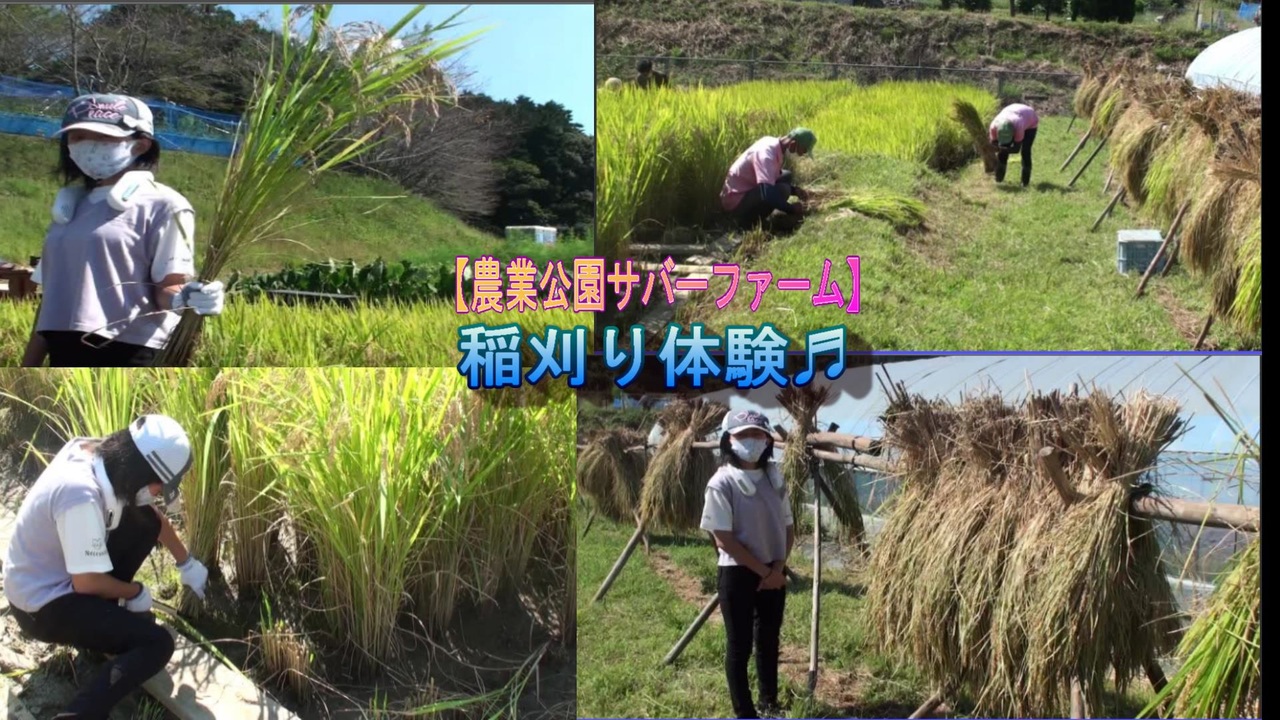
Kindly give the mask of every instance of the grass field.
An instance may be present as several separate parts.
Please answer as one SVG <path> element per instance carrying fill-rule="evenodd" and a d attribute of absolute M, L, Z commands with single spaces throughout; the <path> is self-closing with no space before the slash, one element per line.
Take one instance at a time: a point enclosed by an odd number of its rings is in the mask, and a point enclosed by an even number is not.
<path fill-rule="evenodd" d="M 588 603 L 635 529 L 597 518 L 586 538 L 578 541 L 578 713 L 580 717 L 725 717 L 731 715 L 723 667 L 725 633 L 717 611 L 672 666 L 661 666 L 662 660 L 714 592 L 715 556 L 706 538 L 650 535 L 653 557 L 646 558 L 643 549 L 637 551 L 603 601 L 595 605 Z M 792 556 L 792 566 L 802 578 L 790 586 L 782 635 L 781 690 L 790 717 L 907 717 L 932 691 L 915 671 L 867 650 L 859 570 L 824 567 L 822 576 L 820 670 L 816 700 L 806 697 L 811 611 L 811 560 L 796 552 Z M 1095 710 L 1097 717 L 1132 717 L 1146 699 L 1146 686 L 1110 698 L 1110 707 Z M 962 700 L 950 709 L 949 717 L 966 717 Z"/>
<path fill-rule="evenodd" d="M 873 349 L 946 350 L 1051 350 L 1190 349 L 1211 299 L 1205 284 L 1178 268 L 1152 282 L 1144 299 L 1132 299 L 1139 278 L 1116 273 L 1115 231 L 1153 226 L 1122 206 L 1093 233 L 1087 230 L 1108 202 L 1100 191 L 1106 172 L 1097 161 L 1072 188 L 1066 187 L 1077 165 L 1060 174 L 1057 169 L 1077 138 L 1066 130 L 1068 118 L 1047 118 L 1037 138 L 1032 186 L 1024 190 L 1018 183 L 1019 163 L 1012 161 L 1004 184 L 997 186 L 977 162 L 954 174 L 940 175 L 915 165 L 881 158 L 840 158 L 812 163 L 807 172 L 817 182 L 847 190 L 884 190 L 922 199 L 927 207 L 924 228 L 901 233 L 887 222 L 844 211 L 815 215 L 793 236 L 775 238 L 751 267 L 772 271 L 776 277 L 809 277 L 817 289 L 824 257 L 845 272 L 839 277 L 846 291 L 850 281 L 843 257 L 861 256 L 861 314 L 851 317 L 830 306 L 814 308 L 803 293 L 772 292 L 753 315 L 742 291 L 726 310 L 713 312 L 711 301 L 723 291 L 718 284 L 685 314 L 718 328 L 772 316 L 793 335 L 841 323 Z M 1218 327 L 1209 339 L 1226 348 L 1248 347 L 1251 341 Z"/>
<path fill-rule="evenodd" d="M 456 365 L 460 360 L 457 327 L 478 323 L 496 326 L 516 322 L 521 325 L 526 341 L 532 335 L 544 336 L 548 325 L 568 330 L 578 325 L 587 326 L 590 339 L 595 318 L 589 313 L 574 314 L 570 311 L 537 311 L 514 318 L 511 313 L 457 314 L 451 302 L 363 305 L 353 309 L 279 305 L 271 302 L 247 303 L 231 301 L 222 316 L 206 321 L 204 337 L 192 364 L 203 367 L 305 367 L 329 365 L 364 367 L 436 367 Z M 30 302 L 0 302 L 0 365 L 18 365 L 34 321 L 36 305 Z"/>
<path fill-rule="evenodd" d="M 816 293 L 825 259 L 831 259 L 844 294 L 851 285 L 845 255 L 861 257 L 861 312 L 854 317 L 832 306 L 813 308 L 809 293 L 768 291 L 756 313 L 750 311 L 754 287 L 740 282 L 734 301 L 722 311 L 712 304 L 729 286 L 726 278 L 712 278 L 710 289 L 680 309 L 679 322 L 702 322 L 717 331 L 734 324 L 758 325 L 765 316 L 798 344 L 807 332 L 844 323 L 852 346 L 882 350 L 1163 350 L 1192 348 L 1210 304 L 1209 287 L 1177 267 L 1166 277 L 1153 280 L 1144 299 L 1132 299 L 1138 278 L 1116 273 L 1116 230 L 1154 226 L 1122 205 L 1092 233 L 1088 230 L 1108 202 L 1102 190 L 1108 168 L 1096 159 L 1072 188 L 1067 186 L 1083 158 L 1062 173 L 1057 170 L 1080 136 L 1067 117 L 1044 117 L 1034 148 L 1035 167 L 1030 188 L 1019 186 L 1020 160 L 1012 157 L 1004 184 L 997 185 L 976 161 L 963 159 L 967 141 L 947 116 L 952 97 L 969 99 L 986 115 L 994 110 L 994 99 L 979 90 L 935 84 L 889 83 L 856 90 L 842 82 L 751 83 L 716 89 L 641 95 L 601 92 L 599 250 L 624 254 L 627 240 L 674 227 L 700 227 L 704 236 L 725 233 L 717 198 L 724 172 L 737 154 L 761 134 L 778 134 L 797 124 L 812 125 L 820 138 L 814 156 L 794 162 L 799 183 L 832 198 L 854 193 L 893 194 L 924 202 L 924 226 L 906 230 L 851 210 L 818 209 L 797 232 L 756 245 L 742 270 L 768 270 L 777 278 L 809 278 Z M 1208 339 L 1211 347 L 1246 350 L 1259 344 L 1219 322 Z"/>
<path fill-rule="evenodd" d="M 289 237 L 249 248 L 245 256 L 232 265 L 243 271 L 270 271 L 287 264 L 332 258 L 364 262 L 377 259 L 451 263 L 456 255 L 493 254 L 501 260 L 524 254 L 539 263 L 591 254 L 592 241 L 579 239 L 548 246 L 529 242 L 511 243 L 471 227 L 421 197 L 404 197 L 404 190 L 390 181 L 332 173 L 322 178 L 315 188 L 304 191 L 301 216 L 285 220 L 285 227 L 295 227 Z M 53 173 L 58 149 L 52 141 L 22 136 L 0 135 L 0 153 L 8 159 L 0 188 L 0 260 L 27 262 L 29 256 L 39 255 L 50 218 L 50 208 L 59 185 Z M 208 222 L 223 178 L 225 161 L 220 158 L 186 153 L 164 152 L 156 179 L 184 194 L 195 206 L 197 221 L 197 259 L 201 256 L 210 227 Z"/>

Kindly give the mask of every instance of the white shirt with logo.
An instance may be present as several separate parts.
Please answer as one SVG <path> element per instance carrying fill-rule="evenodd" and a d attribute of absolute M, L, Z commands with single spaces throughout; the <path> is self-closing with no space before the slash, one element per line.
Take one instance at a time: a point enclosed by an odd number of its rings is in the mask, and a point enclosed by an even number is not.
<path fill-rule="evenodd" d="M 12 606 L 32 614 L 52 601 L 73 591 L 72 574 L 110 572 L 113 568 L 106 545 L 108 531 L 118 526 L 123 509 L 109 483 L 100 458 L 84 447 L 85 439 L 75 439 L 65 445 L 28 492 L 19 511 L 12 538 L 4 556 L 3 581 L 5 595 Z"/>

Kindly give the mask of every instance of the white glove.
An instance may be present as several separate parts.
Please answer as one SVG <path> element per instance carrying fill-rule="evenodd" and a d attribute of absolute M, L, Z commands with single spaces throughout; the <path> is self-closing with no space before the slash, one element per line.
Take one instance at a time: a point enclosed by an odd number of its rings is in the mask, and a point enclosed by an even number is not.
<path fill-rule="evenodd" d="M 181 582 L 189 588 L 202 601 L 205 597 L 205 588 L 208 577 L 208 569 L 200 562 L 193 557 L 189 556 L 183 564 L 176 566 L 180 573 Z"/>
<path fill-rule="evenodd" d="M 142 588 L 141 592 L 134 598 L 125 600 L 124 605 L 127 610 L 137 613 L 144 613 L 152 610 L 152 598 L 146 586 L 140 583 L 139 584 Z"/>
<path fill-rule="evenodd" d="M 192 308 L 197 314 L 205 316 L 222 314 L 224 303 L 224 287 L 220 280 L 208 283 L 192 282 L 185 284 L 174 297 L 172 309 L 178 313 L 188 307 Z"/>

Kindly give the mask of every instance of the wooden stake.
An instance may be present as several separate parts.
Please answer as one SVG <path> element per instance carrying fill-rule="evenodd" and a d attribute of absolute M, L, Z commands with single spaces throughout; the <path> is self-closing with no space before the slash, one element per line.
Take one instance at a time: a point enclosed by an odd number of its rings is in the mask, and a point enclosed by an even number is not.
<path fill-rule="evenodd" d="M 1098 217 L 1090 228 L 1090 232 L 1096 231 L 1105 218 L 1110 215 L 1115 206 L 1125 193 L 1123 186 L 1113 197 L 1109 203 Z"/>
<path fill-rule="evenodd" d="M 1154 656 L 1150 656 L 1144 663 L 1146 673 L 1153 688 L 1156 693 L 1163 691 L 1167 684 L 1167 680 L 1163 670 L 1158 661 Z"/>
<path fill-rule="evenodd" d="M 635 532 L 600 587 L 593 599 L 593 603 L 600 601 L 606 594 L 637 547 L 645 533 L 645 528 L 642 524 Z"/>
<path fill-rule="evenodd" d="M 908 717 L 914 720 L 930 717 L 930 714 L 940 706 L 944 699 L 944 693 L 940 690 L 931 695 L 920 707 Z"/>
<path fill-rule="evenodd" d="M 1038 458 L 1042 467 L 1053 482 L 1055 487 L 1065 504 L 1070 505 L 1086 497 L 1074 489 L 1059 462 L 1056 448 L 1045 446 L 1038 451 Z"/>
<path fill-rule="evenodd" d="M 642 531 L 642 539 L 644 546 L 646 556 L 651 554 L 651 550 L 648 536 L 646 532 L 643 532 L 644 526 L 638 510 L 633 512 L 637 525 Z"/>
<path fill-rule="evenodd" d="M 1068 130 L 1068 132 L 1070 132 L 1073 126 L 1075 121 L 1078 119 L 1076 115 L 1072 114 L 1074 115 L 1069 123 Z"/>
<path fill-rule="evenodd" d="M 1161 272 L 1161 277 L 1167 276 L 1177 260 L 1180 243 L 1175 240 L 1169 250 L 1169 256 Z"/>
<path fill-rule="evenodd" d="M 1214 316 L 1212 312 L 1206 317 L 1206 319 L 1202 329 L 1198 337 L 1194 347 L 1195 350 L 1200 350 L 1203 346 L 1208 336 L 1210 330 L 1214 322 Z"/>
<path fill-rule="evenodd" d="M 1085 716 L 1083 708 L 1083 698 L 1080 683 L 1078 679 L 1073 678 L 1071 682 L 1071 718 L 1074 720 L 1083 720 Z"/>
<path fill-rule="evenodd" d="M 809 460 L 811 478 L 814 480 L 814 543 L 812 593 L 811 634 L 808 691 L 811 697 L 815 694 L 818 674 L 818 660 L 820 617 L 821 540 L 821 499 L 822 493 L 819 489 L 818 464 L 814 458 Z"/>
<path fill-rule="evenodd" d="M 593 522 L 596 515 L 596 510 L 593 508 L 590 512 L 583 530 L 581 535 L 582 539 L 586 537 L 591 527 Z"/>
<path fill-rule="evenodd" d="M 1114 169 L 1109 171 L 1104 183 L 1103 193 L 1106 194 L 1110 189 L 1114 175 Z"/>
<path fill-rule="evenodd" d="M 1087 131 L 1074 149 L 1060 168 L 1060 172 L 1064 171 L 1086 144 L 1091 135 L 1091 131 Z"/>
<path fill-rule="evenodd" d="M 1159 261 L 1166 251 L 1179 228 L 1184 215 L 1190 202 L 1184 202 L 1172 222 L 1164 239 L 1143 275 L 1136 291 L 1135 298 L 1139 298 L 1143 295 L 1145 288 Z"/>
<path fill-rule="evenodd" d="M 1080 169 L 1068 184 L 1068 187 L 1073 187 L 1074 185 L 1087 169 L 1098 154 L 1106 144 L 1106 138 L 1103 139 L 1091 154 Z"/>
<path fill-rule="evenodd" d="M 697 617 L 677 642 L 668 654 L 663 658 L 663 665 L 670 665 L 676 660 L 717 608 L 719 604 L 719 597 L 717 595 L 710 598 Z"/>

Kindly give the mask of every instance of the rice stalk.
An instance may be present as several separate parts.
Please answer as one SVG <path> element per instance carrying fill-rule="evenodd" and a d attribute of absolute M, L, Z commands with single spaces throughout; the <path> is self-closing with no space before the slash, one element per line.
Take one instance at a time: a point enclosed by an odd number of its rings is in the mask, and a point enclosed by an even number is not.
<path fill-rule="evenodd" d="M 334 27 L 330 22 L 333 5 L 306 5 L 293 12 L 284 5 L 281 40 L 255 80 L 254 91 L 240 125 L 210 226 L 210 236 L 200 268 L 200 277 L 214 279 L 250 246 L 285 234 L 298 192 L 324 173 L 356 160 L 392 137 L 383 131 L 396 121 L 396 111 L 417 107 L 435 108 L 457 96 L 437 69 L 440 62 L 464 49 L 479 33 L 441 42 L 424 35 L 397 38 L 426 6 L 415 6 L 385 32 L 367 32 L 354 50 L 347 41 L 355 27 Z M 156 362 L 162 365 L 188 365 L 195 352 L 204 318 L 186 312 Z M 459 13 L 429 28 L 433 35 L 454 27 Z M 297 26 L 305 16 L 309 21 L 304 29 Z"/>
<path fill-rule="evenodd" d="M 1261 685 L 1260 664 L 1261 644 L 1260 611 L 1261 602 L 1260 535 L 1236 556 L 1230 571 L 1220 578 L 1205 610 L 1197 617 L 1181 640 L 1177 652 L 1182 661 L 1181 667 L 1165 687 L 1140 713 L 1138 717 L 1213 718 L 1244 717 L 1262 717 L 1260 706 Z"/>
<path fill-rule="evenodd" d="M 639 506 L 641 484 L 645 471 L 644 454 L 628 452 L 627 448 L 643 444 L 645 439 L 632 431 L 618 430 L 601 432 L 588 441 L 585 448 L 579 452 L 576 471 L 578 488 L 587 496 L 600 514 L 617 522 L 630 522 Z"/>
<path fill-rule="evenodd" d="M 1116 171 L 1128 196 L 1139 203 L 1147 201 L 1144 182 L 1154 153 L 1164 135 L 1164 125 L 1139 104 L 1132 104 L 1118 120 L 1112 136 L 1111 164 Z"/>
<path fill-rule="evenodd" d="M 1171 647 L 1176 629 L 1171 591 L 1164 579 L 1158 543 L 1149 522 L 1129 515 L 1128 504 L 1161 450 L 1183 430 L 1175 404 L 1142 393 L 1122 404 L 1096 392 L 1084 397 L 1036 394 L 1015 407 L 991 395 L 977 395 L 955 405 L 907 395 L 901 384 L 890 391 L 885 442 L 901 453 L 898 465 L 906 483 L 893 503 L 871 559 L 868 612 L 879 650 L 915 664 L 939 687 L 951 687 L 973 699 L 978 713 L 1003 717 L 1063 716 L 1072 678 L 1082 679 L 1088 704 L 1099 707 L 1102 687 L 1112 676 L 1121 687 L 1142 669 L 1147 659 Z M 1045 444 L 1059 449 L 1060 464 L 1083 499 L 1066 507 L 1034 457 Z"/>
<path fill-rule="evenodd" d="M 988 130 L 977 108 L 970 102 L 958 99 L 953 102 L 952 118 L 962 126 L 969 136 L 976 152 L 982 158 L 985 172 L 994 173 L 998 163 L 998 154 L 989 141 Z"/>
<path fill-rule="evenodd" d="M 827 205 L 834 209 L 849 209 L 870 217 L 887 221 L 899 229 L 915 228 L 923 224 L 925 219 L 925 207 L 922 201 L 905 196 L 878 191 L 864 191 L 848 195 Z"/>
<path fill-rule="evenodd" d="M 648 527 L 662 527 L 676 532 L 695 529 L 700 521 L 705 487 L 716 467 L 709 452 L 694 450 L 692 444 L 716 428 L 722 421 L 727 409 L 724 405 L 698 400 L 677 400 L 662 411 L 659 421 L 667 433 L 667 439 L 650 461 L 643 480 L 640 505 L 640 521 Z"/>

